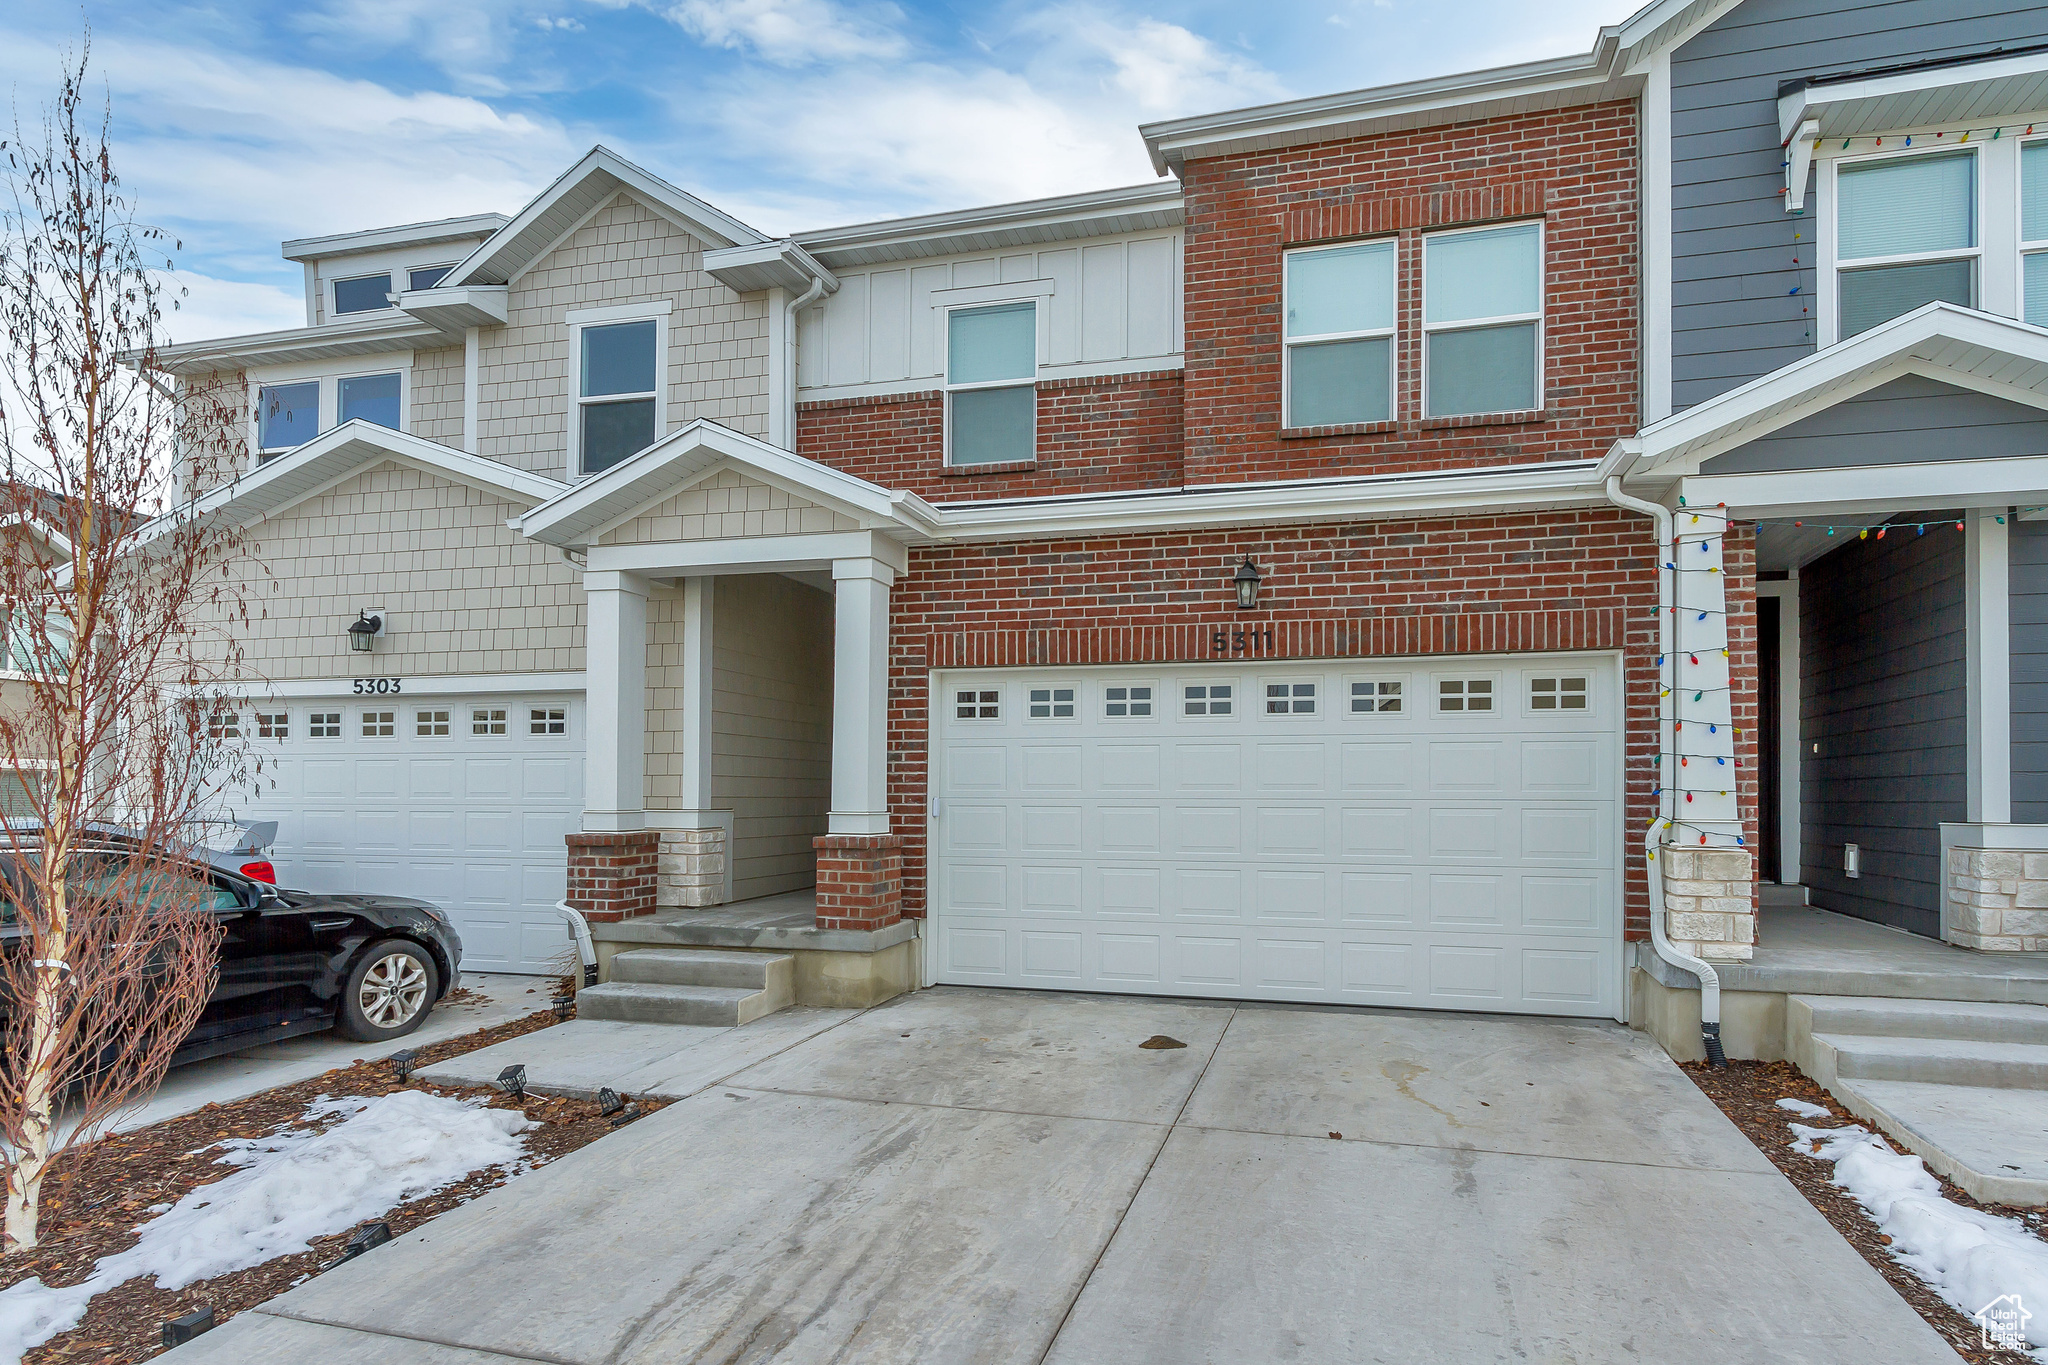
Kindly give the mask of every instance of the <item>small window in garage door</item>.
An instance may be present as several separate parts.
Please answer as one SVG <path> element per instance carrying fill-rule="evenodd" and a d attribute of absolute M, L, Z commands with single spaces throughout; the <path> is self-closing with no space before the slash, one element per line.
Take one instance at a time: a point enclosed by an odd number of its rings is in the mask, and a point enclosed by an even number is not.
<path fill-rule="evenodd" d="M 1071 719 L 1076 717 L 1077 687 L 1072 685 L 1029 688 L 1026 717 L 1034 720 Z"/>
<path fill-rule="evenodd" d="M 1354 715 L 1399 715 L 1405 712 L 1405 678 L 1354 678 L 1349 681 L 1349 712 Z"/>
<path fill-rule="evenodd" d="M 1000 691 L 996 689 L 960 689 L 955 692 L 955 718 L 961 720 L 994 720 L 1000 718 Z"/>
<path fill-rule="evenodd" d="M 1529 706 L 1532 711 L 1584 711 L 1588 709 L 1588 679 L 1582 675 L 1532 675 L 1529 679 Z"/>
<path fill-rule="evenodd" d="M 320 739 L 340 739 L 342 735 L 342 713 L 338 711 L 316 711 L 309 714 L 309 738 Z"/>
<path fill-rule="evenodd" d="M 1316 714 L 1318 709 L 1318 682 L 1311 680 L 1274 680 L 1265 682 L 1265 713 L 1270 716 L 1292 715 L 1303 716 Z"/>
<path fill-rule="evenodd" d="M 1192 717 L 1231 717 L 1235 712 L 1236 682 L 1185 683 L 1182 688 L 1183 714 Z"/>
<path fill-rule="evenodd" d="M 1454 677 L 1437 679 L 1437 708 L 1442 713 L 1490 714 L 1495 711 L 1496 680 L 1489 677 Z"/>
<path fill-rule="evenodd" d="M 1140 684 L 1109 686 L 1104 689 L 1103 714 L 1110 718 L 1146 718 L 1154 715 L 1155 684 Z"/>
<path fill-rule="evenodd" d="M 502 736 L 507 734 L 507 711 L 502 708 L 477 708 L 472 710 L 472 734 L 476 736 Z"/>

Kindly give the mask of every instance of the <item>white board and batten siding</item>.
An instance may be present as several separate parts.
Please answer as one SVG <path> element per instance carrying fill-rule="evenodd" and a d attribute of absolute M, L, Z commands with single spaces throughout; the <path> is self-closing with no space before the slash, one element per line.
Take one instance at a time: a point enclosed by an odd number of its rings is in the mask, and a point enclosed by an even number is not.
<path fill-rule="evenodd" d="M 930 978 L 938 983 L 1615 1018 L 1621 1004 L 1621 712 L 1614 660 L 1598 655 L 1291 662 L 943 673 L 935 676 Z"/>
<path fill-rule="evenodd" d="M 561 969 L 569 948 L 563 920 L 554 906 L 566 893 L 565 834 L 580 828 L 583 805 L 583 698 L 569 695 L 408 696 L 400 695 L 295 698 L 251 706 L 242 716 L 261 766 L 260 791 L 238 816 L 279 822 L 273 857 L 280 885 L 317 892 L 398 895 L 426 900 L 447 909 L 463 944 L 463 971 L 543 973 Z M 258 716 L 286 715 L 283 735 L 260 733 Z"/>
<path fill-rule="evenodd" d="M 1161 232 L 896 265 L 841 270 L 839 290 L 803 313 L 799 335 L 799 398 L 805 400 L 930 389 L 944 382 L 946 313 L 951 306 L 1018 300 L 1038 301 L 1040 379 L 1173 368 L 1180 364 L 1182 323 L 1181 244 L 1179 232 Z"/>

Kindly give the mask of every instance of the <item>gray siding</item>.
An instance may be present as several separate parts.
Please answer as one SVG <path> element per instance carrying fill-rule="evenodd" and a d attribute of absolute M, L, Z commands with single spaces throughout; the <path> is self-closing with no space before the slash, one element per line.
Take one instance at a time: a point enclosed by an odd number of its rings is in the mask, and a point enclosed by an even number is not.
<path fill-rule="evenodd" d="M 2014 520 L 2009 521 L 2012 723 L 2012 820 L 2021 823 L 2048 823 L 2048 523 Z"/>
<path fill-rule="evenodd" d="M 1938 937 L 1939 822 L 1963 820 L 1965 792 L 1965 718 L 1962 536 L 1929 534 L 1854 541 L 1800 571 L 1802 706 L 1801 711 L 1802 880 L 1818 906 Z M 1843 875 L 1843 845 L 1852 841 L 1862 847 L 1860 880 Z"/>
<path fill-rule="evenodd" d="M 1680 410 L 1793 362 L 1814 349 L 1807 306 L 1814 283 L 1811 216 L 1785 213 L 1776 102 L 1780 81 L 1890 62 L 1969 54 L 1995 47 L 2048 39 L 2048 7 L 2027 6 L 2015 0 L 1904 0 L 1856 5 L 1822 0 L 1749 0 L 1678 49 L 1672 68 L 1673 286 L 1673 402 Z"/>
<path fill-rule="evenodd" d="M 1790 425 L 1728 453 L 1703 461 L 1702 472 L 1719 474 L 1780 470 L 1852 467 L 1937 460 L 1971 459 L 2048 454 L 2048 413 L 1917 376 L 1908 375 Z"/>

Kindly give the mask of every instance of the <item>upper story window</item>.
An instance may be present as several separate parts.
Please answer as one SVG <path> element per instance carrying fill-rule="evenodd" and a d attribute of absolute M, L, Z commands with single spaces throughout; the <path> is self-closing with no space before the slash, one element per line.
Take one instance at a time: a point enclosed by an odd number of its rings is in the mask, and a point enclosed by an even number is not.
<path fill-rule="evenodd" d="M 2021 145 L 2021 184 L 2022 318 L 2030 324 L 2048 326 L 2048 141 L 2033 141 Z"/>
<path fill-rule="evenodd" d="M 347 377 L 337 380 L 338 421 L 363 420 L 395 430 L 401 429 L 401 376 L 396 372 L 375 375 Z"/>
<path fill-rule="evenodd" d="M 1031 301 L 970 308 L 955 308 L 947 314 L 946 427 L 947 462 L 958 467 L 1034 460 L 1035 456 L 1037 345 L 1037 305 Z"/>
<path fill-rule="evenodd" d="M 1392 417 L 1396 244 L 1391 240 L 1289 251 L 1285 264 L 1285 427 L 1308 427 L 1385 421 Z"/>
<path fill-rule="evenodd" d="M 574 423 L 582 474 L 594 474 L 621 462 L 654 443 L 659 419 L 659 322 L 649 319 L 603 324 L 587 324 L 577 327 L 578 385 Z"/>
<path fill-rule="evenodd" d="M 289 384 L 260 386 L 258 393 L 257 429 L 259 450 L 280 451 L 290 449 L 309 441 L 319 433 L 320 382 L 314 380 Z"/>
<path fill-rule="evenodd" d="M 410 269 L 408 273 L 407 289 L 413 291 L 426 290 L 438 285 L 454 268 L 452 264 Z"/>
<path fill-rule="evenodd" d="M 392 306 L 387 296 L 393 291 L 390 272 L 376 274 L 335 280 L 333 284 L 333 311 L 336 316 L 384 309 Z"/>
<path fill-rule="evenodd" d="M 1424 237 L 1424 368 L 1425 416 L 1440 417 L 1535 410 L 1541 406 L 1543 255 L 1541 224 L 1532 222 L 1496 227 L 1435 233 Z"/>
<path fill-rule="evenodd" d="M 1978 157 L 1974 151 L 1958 150 L 1840 162 L 1835 180 L 1835 255 L 1838 271 L 1838 337 L 1844 339 L 1933 301 L 1976 307 L 1979 260 L 1978 197 Z"/>

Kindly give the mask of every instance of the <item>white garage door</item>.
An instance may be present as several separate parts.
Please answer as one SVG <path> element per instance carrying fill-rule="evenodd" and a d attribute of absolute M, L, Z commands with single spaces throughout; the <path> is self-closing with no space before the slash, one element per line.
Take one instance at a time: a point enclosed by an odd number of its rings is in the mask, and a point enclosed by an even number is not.
<path fill-rule="evenodd" d="M 465 970 L 537 973 L 557 969 L 568 940 L 555 904 L 566 892 L 566 833 L 579 828 L 582 809 L 582 699 L 557 696 L 470 699 L 392 697 L 297 700 L 253 709 L 240 717 L 264 762 L 264 791 L 240 815 L 279 822 L 274 857 L 281 884 L 317 891 L 393 894 L 427 899 L 448 909 L 463 941 Z"/>
<path fill-rule="evenodd" d="M 935 686 L 934 974 L 951 983 L 1612 1017 L 1619 994 L 1619 708 L 1614 666 L 1605 656 L 1520 656 L 1421 660 L 1398 668 L 1309 664 L 944 673 Z"/>

